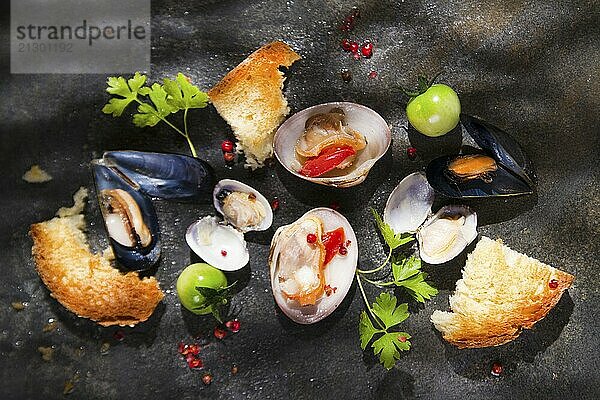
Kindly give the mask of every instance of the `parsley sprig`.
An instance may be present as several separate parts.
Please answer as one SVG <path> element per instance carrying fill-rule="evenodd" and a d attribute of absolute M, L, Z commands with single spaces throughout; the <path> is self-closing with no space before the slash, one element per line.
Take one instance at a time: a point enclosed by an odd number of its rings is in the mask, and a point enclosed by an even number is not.
<path fill-rule="evenodd" d="M 139 72 L 136 72 L 133 77 L 127 80 L 123 77 L 109 77 L 107 81 L 108 86 L 106 91 L 113 96 L 102 110 L 105 114 L 110 114 L 114 117 L 121 116 L 127 106 L 133 102 L 138 103 L 137 112 L 133 116 L 133 123 L 138 127 L 155 126 L 158 122 L 162 121 L 168 125 L 185 138 L 193 156 L 197 158 L 197 153 L 188 133 L 187 116 L 189 109 L 206 107 L 208 100 L 207 94 L 201 91 L 188 80 L 182 73 L 178 73 L 174 81 L 165 77 L 163 84 L 155 83 L 150 86 L 146 86 L 147 77 Z M 183 131 L 166 119 L 168 116 L 179 111 L 183 111 Z"/>
<path fill-rule="evenodd" d="M 225 308 L 229 302 L 232 296 L 231 289 L 237 282 L 237 281 L 226 287 L 217 289 L 205 287 L 195 287 L 198 292 L 204 299 L 203 303 L 195 309 L 203 309 L 209 307 L 211 308 L 211 313 L 218 322 L 222 324 L 223 320 L 222 315 Z"/>
<path fill-rule="evenodd" d="M 392 259 L 393 251 L 401 246 L 414 240 L 413 235 L 398 234 L 386 223 L 382 219 L 378 213 L 372 209 L 373 215 L 378 228 L 389 249 L 385 260 L 379 267 L 369 270 L 357 269 L 356 277 L 367 311 L 362 311 L 358 330 L 363 351 L 372 340 L 371 346 L 375 355 L 379 355 L 379 359 L 385 368 L 391 369 L 400 357 L 400 351 L 408 351 L 411 345 L 409 341 L 410 337 L 408 333 L 395 331 L 395 327 L 409 317 L 408 304 L 404 303 L 397 305 L 397 298 L 386 292 L 382 292 L 371 306 L 367 298 L 363 285 L 363 280 L 378 287 L 387 287 L 391 286 L 404 288 L 414 300 L 424 303 L 439 292 L 426 281 L 427 274 L 421 271 L 421 260 L 415 256 Z M 385 268 L 390 263 L 391 280 L 387 281 L 370 279 L 364 276 L 374 274 Z"/>

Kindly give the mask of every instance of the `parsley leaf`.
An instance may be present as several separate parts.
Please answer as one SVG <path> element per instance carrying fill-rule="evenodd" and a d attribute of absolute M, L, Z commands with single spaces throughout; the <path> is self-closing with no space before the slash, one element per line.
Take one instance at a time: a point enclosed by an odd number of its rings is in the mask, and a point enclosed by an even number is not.
<path fill-rule="evenodd" d="M 410 349 L 410 343 L 408 340 L 411 336 L 402 332 L 391 332 L 383 335 L 371 345 L 373 346 L 375 355 L 379 354 L 379 359 L 385 368 L 389 370 L 393 367 L 395 363 L 400 357 L 400 351 L 406 351 Z M 400 339 L 402 336 L 403 340 Z"/>
<path fill-rule="evenodd" d="M 178 109 L 173 108 L 167 101 L 167 93 L 160 84 L 154 83 L 150 88 L 144 87 L 141 93 L 148 96 L 154 105 L 154 106 L 147 103 L 143 103 L 138 106 L 138 113 L 133 115 L 133 122 L 138 127 L 154 126 L 165 117 Z"/>
<path fill-rule="evenodd" d="M 167 78 L 164 81 L 163 88 L 169 97 L 167 101 L 172 107 L 178 110 L 183 110 L 193 108 L 205 108 L 208 102 L 208 97 L 206 93 L 200 91 L 199 88 L 191 84 L 188 80 L 182 73 L 178 73 L 175 81 Z"/>
<path fill-rule="evenodd" d="M 189 109 L 206 107 L 208 103 L 208 96 L 197 87 L 190 83 L 188 79 L 180 72 L 174 80 L 164 78 L 164 84 L 155 83 L 150 86 L 146 86 L 146 76 L 136 71 L 133 78 L 127 80 L 123 77 L 109 77 L 107 81 L 108 86 L 106 91 L 113 96 L 101 110 L 106 114 L 110 114 L 114 117 L 120 116 L 128 105 L 134 101 L 138 103 L 137 112 L 133 116 L 133 122 L 138 127 L 154 126 L 162 121 L 171 127 L 179 134 L 186 138 L 193 156 L 197 157 L 196 150 L 190 139 L 187 123 L 187 113 Z M 169 121 L 166 117 L 181 110 L 184 110 L 183 119 L 184 129 L 180 129 Z"/>
<path fill-rule="evenodd" d="M 406 288 L 409 294 L 417 301 L 423 303 L 427 300 L 432 299 L 430 298 L 438 294 L 438 290 L 430 285 L 424 280 L 428 277 L 426 273 L 422 272 L 406 280 L 401 281 L 396 283 L 396 285 Z"/>
<path fill-rule="evenodd" d="M 413 235 L 405 235 L 401 233 L 396 234 L 390 226 L 382 220 L 381 216 L 377 212 L 375 209 L 371 208 L 372 213 L 375 219 L 377 225 L 387 245 L 389 246 L 390 250 L 394 250 L 400 246 L 414 240 Z"/>
<path fill-rule="evenodd" d="M 420 272 L 421 264 L 420 259 L 412 255 L 411 257 L 403 259 L 400 263 L 392 262 L 392 271 L 393 277 L 395 282 L 401 281 L 409 278 Z"/>
<path fill-rule="evenodd" d="M 370 319 L 365 311 L 362 311 L 361 313 L 359 325 L 359 332 L 361 344 L 361 348 L 364 350 L 373 337 L 378 331 L 373 325 Z"/>
<path fill-rule="evenodd" d="M 194 309 L 203 309 L 211 306 L 211 312 L 214 317 L 219 323 L 223 323 L 221 315 L 224 307 L 229 301 L 231 297 L 231 293 L 230 289 L 237 283 L 237 281 L 232 284 L 224 288 L 217 289 L 205 287 L 195 287 L 198 292 L 204 299 L 203 303 Z"/>
<path fill-rule="evenodd" d="M 376 301 L 372 306 L 372 311 L 375 317 L 379 319 L 378 325 L 383 324 L 384 328 L 380 329 L 375 328 L 371 320 L 365 311 L 361 312 L 359 327 L 359 334 L 361 343 L 361 347 L 364 351 L 368 344 L 376 335 L 380 335 L 371 345 L 375 355 L 379 355 L 379 359 L 385 368 L 390 369 L 400 357 L 400 351 L 405 351 L 410 349 L 410 335 L 404 332 L 400 332 L 390 331 L 391 328 L 405 320 L 409 316 L 408 309 L 408 305 L 404 303 L 397 306 L 397 298 L 383 291 L 376 299 Z"/>
<path fill-rule="evenodd" d="M 111 94 L 120 97 L 111 98 L 107 104 L 103 107 L 102 111 L 106 114 L 111 114 L 115 117 L 120 116 L 128 105 L 133 101 L 138 100 L 138 93 L 146 81 L 146 76 L 136 72 L 133 78 L 126 81 L 124 77 L 109 77 L 107 81 L 108 86 L 106 91 Z"/>
<path fill-rule="evenodd" d="M 376 301 L 373 305 L 373 312 L 380 320 L 384 324 L 386 329 L 398 324 L 405 320 L 409 316 L 408 309 L 408 304 L 404 303 L 396 307 L 397 302 L 397 298 L 386 292 L 382 292 L 376 299 Z"/>

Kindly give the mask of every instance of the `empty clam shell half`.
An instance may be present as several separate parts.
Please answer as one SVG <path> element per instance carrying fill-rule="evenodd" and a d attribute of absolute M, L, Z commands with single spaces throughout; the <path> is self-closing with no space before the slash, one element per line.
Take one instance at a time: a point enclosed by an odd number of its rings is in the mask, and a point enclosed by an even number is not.
<path fill-rule="evenodd" d="M 389 196 L 384 212 L 384 221 L 397 233 L 416 232 L 426 219 L 431 212 L 431 208 L 434 198 L 434 190 L 429 184 L 424 174 L 419 172 L 415 172 L 405 177 L 396 187 Z"/>
<path fill-rule="evenodd" d="M 422 260 L 427 263 L 432 264 L 441 264 L 451 260 L 460 254 L 477 236 L 477 218 L 476 213 L 466 206 L 453 205 L 443 207 L 420 228 L 417 234 L 417 239 L 419 243 L 419 253 Z"/>
<path fill-rule="evenodd" d="M 276 232 L 272 240 L 269 259 L 271 283 L 274 297 L 276 302 L 282 311 L 292 320 L 301 324 L 310 324 L 320 321 L 329 315 L 342 303 L 352 284 L 358 259 L 358 246 L 354 231 L 345 217 L 339 213 L 329 208 L 316 208 L 306 213 L 298 220 L 292 224 L 280 227 Z M 345 233 L 345 238 L 350 241 L 345 255 L 336 254 L 323 269 L 325 285 L 332 289 L 329 294 L 325 293 L 312 304 L 302 306 L 297 300 L 292 300 L 284 294 L 284 283 L 280 275 L 282 269 L 290 269 L 290 265 L 281 265 L 282 261 L 287 259 L 292 263 L 295 257 L 299 261 L 301 257 L 282 255 L 284 251 L 300 252 L 299 246 L 289 246 L 290 231 L 307 220 L 313 221 L 316 219 L 322 222 L 322 232 L 330 232 L 342 227 Z M 299 264 L 298 269 L 304 269 Z"/>
<path fill-rule="evenodd" d="M 227 222 L 242 232 L 255 231 L 263 231 L 269 229 L 273 220 L 273 213 L 270 204 L 262 194 L 250 186 L 238 181 L 229 179 L 222 179 L 215 187 L 213 193 L 213 205 L 224 218 Z"/>
<path fill-rule="evenodd" d="M 215 267 L 224 271 L 234 271 L 242 268 L 249 262 L 249 255 L 243 235 L 243 234 L 232 227 L 222 223 L 215 217 L 207 216 L 195 222 L 188 227 L 186 234 L 186 240 L 190 248 L 203 260 L 207 263 Z"/>
<path fill-rule="evenodd" d="M 365 106 L 348 102 L 332 102 L 313 106 L 298 112 L 284 122 L 276 132 L 274 140 L 274 150 L 276 158 L 289 172 L 300 178 L 319 184 L 337 187 L 349 187 L 357 185 L 364 181 L 373 165 L 385 154 L 391 142 L 391 133 L 389 127 L 383 118 L 376 112 Z M 311 117 L 317 114 L 328 113 L 333 109 L 342 110 L 345 116 L 345 122 L 349 127 L 363 135 L 366 140 L 366 147 L 357 153 L 352 165 L 340 170 L 333 174 L 329 173 L 325 176 L 315 177 L 308 177 L 299 173 L 301 165 L 296 153 L 296 146 L 305 129 L 305 123 Z"/>

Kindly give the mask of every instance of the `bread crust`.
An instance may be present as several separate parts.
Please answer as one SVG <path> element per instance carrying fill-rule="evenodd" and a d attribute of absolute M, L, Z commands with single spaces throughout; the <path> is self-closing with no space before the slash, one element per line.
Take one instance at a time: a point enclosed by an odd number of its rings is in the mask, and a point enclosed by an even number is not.
<path fill-rule="evenodd" d="M 301 58 L 298 54 L 291 49 L 286 43 L 279 41 L 275 41 L 259 48 L 251 54 L 241 63 L 228 73 L 219 83 L 209 90 L 207 94 L 215 106 L 222 101 L 227 101 L 231 91 L 235 90 L 238 86 L 254 85 L 258 85 L 261 90 L 270 90 L 274 87 L 280 90 L 280 75 L 278 69 L 279 66 L 283 66 L 288 67 Z M 268 98 L 270 99 L 262 99 L 267 101 L 266 105 L 275 108 L 279 105 L 278 99 Z"/>
<path fill-rule="evenodd" d="M 282 93 L 284 78 L 283 73 L 279 70 L 280 66 L 288 67 L 301 57 L 286 44 L 277 40 L 258 49 L 227 74 L 215 87 L 208 91 L 208 96 L 218 112 L 232 128 L 237 139 L 237 148 L 238 152 L 244 151 L 246 158 L 246 166 L 254 169 L 262 167 L 265 160 L 273 156 L 273 138 L 276 130 L 289 112 L 287 101 Z"/>
<path fill-rule="evenodd" d="M 504 299 L 512 304 L 519 304 L 519 307 L 510 307 L 510 313 L 481 313 L 449 312 L 435 311 L 431 318 L 436 328 L 441 331 L 444 339 L 459 348 L 478 348 L 502 345 L 517 338 L 523 329 L 531 329 L 535 323 L 544 318 L 560 299 L 564 291 L 572 285 L 575 276 L 551 267 L 536 260 L 510 250 L 499 240 L 493 243 L 497 246 L 501 246 L 501 252 L 505 257 L 509 252 L 521 259 L 517 263 L 530 262 L 535 272 L 535 278 L 540 281 L 537 287 L 520 287 L 523 299 Z M 554 279 L 558 281 L 558 285 L 555 289 L 550 288 L 549 282 Z M 503 268 L 516 268 L 517 266 L 511 266 L 505 260 Z M 502 299 L 488 299 L 497 303 L 502 303 Z M 488 237 L 481 240 L 491 241 Z M 532 301 L 524 301 L 528 299 Z"/>
<path fill-rule="evenodd" d="M 83 223 L 83 215 L 78 215 L 73 217 L 58 218 L 31 225 L 30 232 L 33 242 L 32 253 L 35 261 L 37 272 L 53 297 L 69 310 L 81 317 L 90 319 L 103 326 L 120 325 L 132 325 L 147 320 L 164 296 L 155 277 L 140 279 L 137 273 L 131 272 L 124 274 L 113 268 L 109 260 L 99 255 L 92 254 L 85 241 L 85 236 L 74 221 L 77 217 Z"/>

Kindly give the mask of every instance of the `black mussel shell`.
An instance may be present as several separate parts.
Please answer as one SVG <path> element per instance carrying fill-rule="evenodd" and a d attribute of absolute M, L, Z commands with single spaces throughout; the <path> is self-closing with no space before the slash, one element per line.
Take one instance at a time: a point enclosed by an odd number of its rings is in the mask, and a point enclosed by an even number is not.
<path fill-rule="evenodd" d="M 191 200 L 210 200 L 215 183 L 215 177 L 213 169 L 207 162 L 193 157 L 177 154 L 134 151 L 109 151 L 104 153 L 103 158 L 108 164 L 114 166 L 131 181 L 139 186 L 140 190 L 153 198 Z"/>
<path fill-rule="evenodd" d="M 469 134 L 482 149 L 506 169 L 516 175 L 524 181 L 533 189 L 536 179 L 533 164 L 521 147 L 510 135 L 493 125 L 472 116 L 461 114 L 461 123 Z"/>
<path fill-rule="evenodd" d="M 117 262 L 126 269 L 137 271 L 146 270 L 154 266 L 160 257 L 161 252 L 159 227 L 157 215 L 150 199 L 144 194 L 113 167 L 108 166 L 104 164 L 104 160 L 93 160 L 92 166 L 97 193 L 104 220 L 106 209 L 105 211 L 101 197 L 102 191 L 112 189 L 121 189 L 127 192 L 138 205 L 144 223 L 151 233 L 151 240 L 149 244 L 143 247 L 139 244 L 129 247 L 121 244 L 109 236 L 109 240 L 114 252 Z"/>
<path fill-rule="evenodd" d="M 426 174 L 429 184 L 439 193 L 447 197 L 454 198 L 497 196 L 510 196 L 534 193 L 532 187 L 520 178 L 512 173 L 501 164 L 498 164 L 497 170 L 486 174 L 480 177 L 467 180 L 454 177 L 448 171 L 448 164 L 458 156 L 456 155 L 438 157 L 431 161 L 427 167 Z"/>

